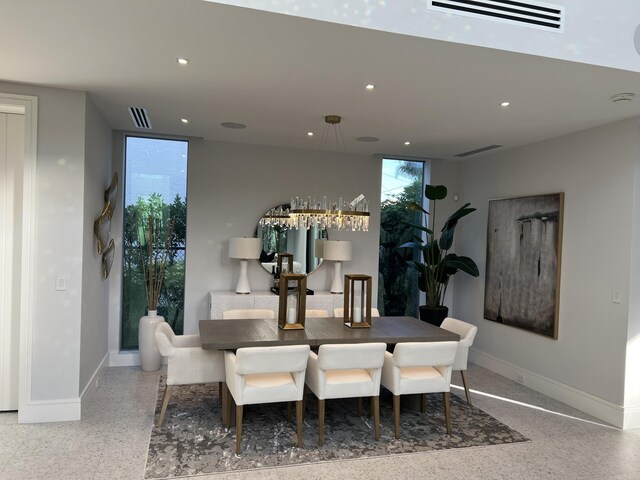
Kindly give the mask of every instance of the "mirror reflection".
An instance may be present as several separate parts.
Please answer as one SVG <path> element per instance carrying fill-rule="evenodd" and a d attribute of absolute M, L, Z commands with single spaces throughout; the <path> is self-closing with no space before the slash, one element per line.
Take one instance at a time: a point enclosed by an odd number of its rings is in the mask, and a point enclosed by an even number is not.
<path fill-rule="evenodd" d="M 323 259 L 315 255 L 321 254 L 317 250 L 316 240 L 328 239 L 327 231 L 312 227 L 307 230 L 289 227 L 289 219 L 288 212 L 290 204 L 286 203 L 275 207 L 267 211 L 260 219 L 256 228 L 255 237 L 261 239 L 262 250 L 260 261 L 262 266 L 270 273 L 274 273 L 278 262 L 277 253 L 289 253 L 293 255 L 293 272 L 309 274 L 316 270 L 322 263 Z"/>

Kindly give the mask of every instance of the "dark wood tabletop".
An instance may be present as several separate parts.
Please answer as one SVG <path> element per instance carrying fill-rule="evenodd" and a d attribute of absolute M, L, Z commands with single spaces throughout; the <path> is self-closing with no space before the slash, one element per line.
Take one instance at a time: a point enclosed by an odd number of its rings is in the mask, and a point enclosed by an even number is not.
<path fill-rule="evenodd" d="M 404 342 L 459 341 L 459 335 L 410 317 L 374 317 L 372 321 L 372 327 L 352 329 L 345 326 L 342 318 L 306 318 L 304 330 L 282 330 L 278 328 L 277 319 L 200 320 L 199 326 L 202 348 L 217 350 L 230 350 L 244 347 L 307 344 L 313 347 L 328 343 L 350 343 L 383 342 L 391 345 Z"/>

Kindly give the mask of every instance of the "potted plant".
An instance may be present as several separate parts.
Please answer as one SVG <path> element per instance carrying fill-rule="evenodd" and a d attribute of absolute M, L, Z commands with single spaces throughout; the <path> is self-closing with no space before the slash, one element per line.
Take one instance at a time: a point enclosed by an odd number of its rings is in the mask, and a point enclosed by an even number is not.
<path fill-rule="evenodd" d="M 158 324 L 164 322 L 164 318 L 156 314 L 165 274 L 169 252 L 172 246 L 173 232 L 175 225 L 175 219 L 171 219 L 163 229 L 162 217 L 158 218 L 153 212 L 149 215 L 147 225 L 138 227 L 141 262 L 147 300 L 147 315 L 140 319 L 138 330 L 138 341 L 141 364 L 143 371 L 157 371 L 161 365 L 161 356 L 155 341 L 155 329 Z"/>
<path fill-rule="evenodd" d="M 428 228 L 428 212 L 418 203 L 413 202 L 408 205 L 410 210 L 422 212 L 424 216 L 424 225 L 406 223 L 409 227 L 418 229 L 425 233 L 424 238 L 415 236 L 414 241 L 402 244 L 399 248 L 412 248 L 420 253 L 422 261 L 412 260 L 406 262 L 418 272 L 418 286 L 420 290 L 426 293 L 426 305 L 420 305 L 420 319 L 439 326 L 448 314 L 448 308 L 443 303 L 450 277 L 460 271 L 476 277 L 480 275 L 477 265 L 471 258 L 464 256 L 459 256 L 449 251 L 453 243 L 455 229 L 459 220 L 476 210 L 466 203 L 450 216 L 445 222 L 438 239 L 432 229 Z M 425 185 L 425 197 L 433 202 L 431 215 L 432 225 L 435 225 L 436 202 L 447 197 L 447 188 L 442 185 L 435 186 Z"/>

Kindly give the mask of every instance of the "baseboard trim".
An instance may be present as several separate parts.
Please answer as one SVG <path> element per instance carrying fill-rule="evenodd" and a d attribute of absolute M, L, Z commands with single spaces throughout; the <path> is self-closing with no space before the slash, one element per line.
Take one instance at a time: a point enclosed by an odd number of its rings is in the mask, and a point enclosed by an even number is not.
<path fill-rule="evenodd" d="M 46 401 L 32 401 L 25 405 L 22 405 L 18 412 L 18 423 L 40 423 L 64 421 L 76 421 L 81 419 L 81 400 L 79 396 L 78 398 L 65 399 Z"/>
<path fill-rule="evenodd" d="M 140 356 L 138 351 L 113 351 L 109 353 L 109 366 L 113 367 L 140 366 L 141 364 Z M 163 356 L 162 361 L 162 365 L 167 365 L 167 358 Z"/>
<path fill-rule="evenodd" d="M 94 393 L 99 385 L 101 376 L 103 370 L 107 364 L 109 357 L 109 353 L 106 353 L 87 384 L 84 388 L 80 395 L 81 403 L 91 396 L 90 395 Z"/>
<path fill-rule="evenodd" d="M 624 412 L 624 420 L 623 429 L 633 429 L 640 428 L 640 406 L 631 406 L 629 407 L 625 407 Z"/>
<path fill-rule="evenodd" d="M 109 353 L 109 366 L 112 367 L 137 366 L 141 365 L 140 356 L 138 351 L 113 351 Z"/>
<path fill-rule="evenodd" d="M 476 364 L 510 379 L 516 381 L 519 376 L 526 376 L 525 386 L 573 407 L 619 428 L 635 428 L 628 425 L 624 418 L 628 415 L 636 420 L 629 419 L 630 425 L 633 420 L 639 422 L 636 426 L 640 426 L 640 407 L 629 412 L 621 406 L 552 379 L 548 378 L 495 357 L 472 347 L 470 351 L 470 360 Z"/>

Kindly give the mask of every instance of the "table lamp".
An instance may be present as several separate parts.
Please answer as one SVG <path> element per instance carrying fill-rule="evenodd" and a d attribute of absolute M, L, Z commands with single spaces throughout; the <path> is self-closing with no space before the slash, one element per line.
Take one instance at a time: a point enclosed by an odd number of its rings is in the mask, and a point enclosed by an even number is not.
<path fill-rule="evenodd" d="M 240 275 L 236 289 L 236 294 L 247 294 L 251 293 L 248 275 L 248 259 L 259 259 L 261 250 L 261 240 L 258 238 L 232 238 L 229 242 L 229 258 L 240 259 Z"/>
<path fill-rule="evenodd" d="M 325 240 L 323 247 L 323 259 L 335 262 L 333 282 L 330 291 L 333 293 L 343 293 L 343 279 L 341 271 L 341 263 L 344 261 L 351 261 L 352 247 L 350 241 Z"/>

